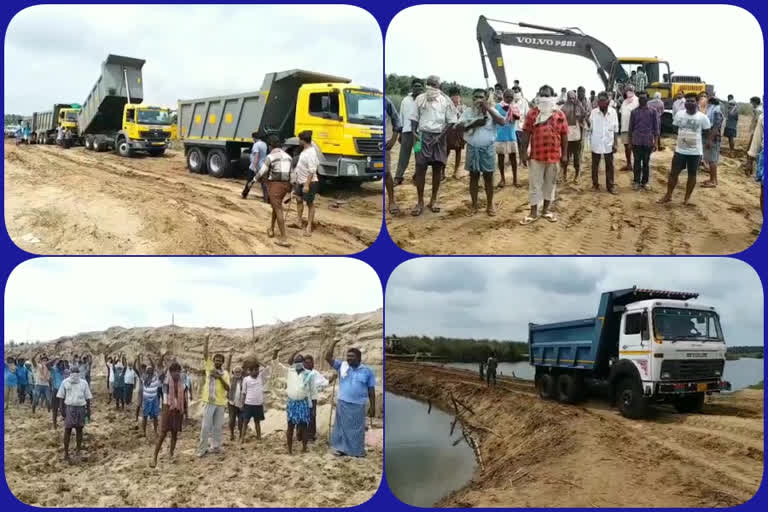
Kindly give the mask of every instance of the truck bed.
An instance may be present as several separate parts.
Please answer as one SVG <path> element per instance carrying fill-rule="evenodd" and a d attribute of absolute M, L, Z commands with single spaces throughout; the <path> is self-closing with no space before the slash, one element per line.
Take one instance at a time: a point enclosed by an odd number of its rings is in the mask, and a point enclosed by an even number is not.
<path fill-rule="evenodd" d="M 78 117 L 78 130 L 80 135 L 87 134 L 118 132 L 122 126 L 123 107 L 128 101 L 129 92 L 131 103 L 142 103 L 143 97 L 142 70 L 145 60 L 109 54 L 102 64 L 102 71 L 83 104 Z M 127 74 L 128 86 L 130 90 L 126 90 L 126 82 L 124 72 Z"/>

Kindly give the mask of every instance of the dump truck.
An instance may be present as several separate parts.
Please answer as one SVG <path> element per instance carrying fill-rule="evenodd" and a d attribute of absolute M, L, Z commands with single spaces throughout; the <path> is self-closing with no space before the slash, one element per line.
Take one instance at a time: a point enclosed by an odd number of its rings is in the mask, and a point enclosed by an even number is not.
<path fill-rule="evenodd" d="M 80 105 L 76 104 L 54 104 L 50 111 L 40 112 L 34 112 L 32 116 L 32 136 L 36 142 L 40 144 L 52 144 L 56 143 L 57 128 L 69 128 L 73 133 L 77 133 L 77 119 L 80 109 Z"/>
<path fill-rule="evenodd" d="M 554 399 L 566 403 L 577 403 L 585 398 L 589 383 L 607 385 L 611 399 L 624 417 L 643 418 L 653 403 L 672 403 L 679 412 L 699 412 L 703 406 L 705 395 L 730 389 L 730 384 L 723 380 L 726 346 L 718 313 L 714 307 L 692 302 L 698 297 L 698 293 L 645 289 L 635 287 L 602 293 L 596 317 L 546 324 L 529 324 L 529 359 L 535 370 L 535 383 L 539 396 L 544 399 Z"/>
<path fill-rule="evenodd" d="M 230 176 L 233 167 L 232 162 L 239 159 L 252 144 L 252 133 L 275 134 L 295 146 L 297 133 L 311 129 L 313 137 L 321 151 L 318 175 L 321 181 L 331 180 L 361 182 L 381 179 L 383 174 L 383 94 L 379 90 L 352 84 L 350 79 L 296 69 L 265 74 L 260 90 L 247 93 L 178 101 L 178 133 L 184 148 L 189 171 L 195 173 L 208 173 L 216 177 Z"/>
<path fill-rule="evenodd" d="M 113 149 L 121 156 L 130 157 L 139 151 L 153 156 L 159 156 L 164 153 L 171 134 L 170 109 L 143 104 L 142 70 L 145 60 L 109 54 L 102 64 L 102 71 L 83 104 L 78 117 L 78 135 L 87 150 L 98 151 Z"/>

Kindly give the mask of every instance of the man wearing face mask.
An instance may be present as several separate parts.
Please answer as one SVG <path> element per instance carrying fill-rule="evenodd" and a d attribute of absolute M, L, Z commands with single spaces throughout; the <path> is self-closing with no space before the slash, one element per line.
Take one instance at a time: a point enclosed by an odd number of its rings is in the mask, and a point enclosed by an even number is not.
<path fill-rule="evenodd" d="M 636 95 L 634 86 L 628 85 L 625 89 L 625 98 L 620 107 L 620 126 L 621 124 L 620 139 L 625 151 L 626 164 L 622 171 L 632 171 L 632 146 L 629 137 L 629 124 L 632 111 L 639 106 L 639 101 Z"/>
<path fill-rule="evenodd" d="M 718 98 L 714 97 L 708 98 L 708 105 L 705 112 L 710 122 L 711 126 L 709 134 L 704 144 L 703 160 L 708 167 L 710 179 L 702 184 L 702 187 L 709 188 L 714 188 L 718 185 L 717 174 L 721 143 L 721 135 L 724 118 Z"/>
<path fill-rule="evenodd" d="M 529 110 L 529 105 L 527 100 L 525 99 L 519 86 L 512 87 L 513 95 L 512 105 L 520 112 L 520 118 L 515 124 L 516 135 L 517 141 L 519 160 L 520 165 L 527 166 L 528 162 L 528 135 L 524 129 L 524 123 Z"/>
<path fill-rule="evenodd" d="M 70 462 L 69 447 L 73 427 L 76 432 L 76 455 L 80 455 L 82 448 L 83 433 L 86 417 L 92 418 L 90 411 L 92 396 L 88 383 L 80 377 L 80 368 L 76 365 L 72 365 L 70 376 L 63 380 L 57 393 L 57 398 L 63 401 L 66 406 L 66 414 L 64 426 L 64 458 L 66 462 Z"/>
<path fill-rule="evenodd" d="M 708 137 L 711 124 L 708 117 L 698 110 L 697 94 L 689 92 L 685 97 L 685 110 L 677 113 L 674 118 L 673 123 L 678 129 L 676 149 L 672 162 L 668 183 L 668 189 L 666 194 L 659 202 L 663 204 L 671 201 L 672 194 L 677 184 L 679 176 L 682 170 L 687 168 L 688 176 L 685 194 L 684 205 L 690 205 L 689 201 L 696 184 L 696 176 L 703 152 L 702 138 Z"/>
<path fill-rule="evenodd" d="M 568 122 L 564 113 L 556 108 L 556 100 L 553 88 L 546 84 L 539 89 L 537 106 L 529 111 L 525 121 L 525 130 L 529 136 L 531 151 L 529 171 L 529 192 L 530 214 L 520 221 L 523 226 L 538 220 L 538 203 L 543 202 L 541 216 L 551 222 L 557 222 L 555 214 L 549 211 L 550 204 L 554 201 L 559 164 L 567 162 L 568 128 Z"/>
<path fill-rule="evenodd" d="M 574 183 L 578 180 L 580 169 L 581 152 L 582 142 L 582 130 L 591 109 L 587 111 L 583 102 L 579 99 L 576 91 L 568 91 L 567 96 L 567 100 L 561 109 L 566 116 L 568 123 L 568 138 L 567 155 L 565 161 L 562 165 L 563 180 L 567 181 L 567 169 L 570 158 L 573 157 L 574 166 L 575 170 Z"/>
<path fill-rule="evenodd" d="M 220 453 L 222 440 L 222 431 L 227 403 L 227 394 L 230 388 L 230 381 L 229 374 L 223 370 L 224 358 L 223 354 L 218 353 L 214 355 L 213 359 L 209 359 L 209 343 L 210 335 L 206 335 L 203 350 L 203 368 L 204 374 L 203 387 L 200 398 L 204 405 L 204 409 L 202 419 L 200 441 L 197 455 L 202 458 L 209 450 L 213 453 Z M 209 446 L 209 437 L 213 441 Z"/>
<path fill-rule="evenodd" d="M 648 97 L 646 91 L 641 91 L 638 96 L 639 102 L 639 107 L 631 112 L 629 130 L 629 139 L 632 145 L 635 160 L 632 190 L 649 189 L 650 164 L 649 164 L 651 153 L 656 150 L 656 142 L 658 135 L 659 123 L 657 111 L 648 108 Z"/>
<path fill-rule="evenodd" d="M 400 117 L 399 123 L 402 128 L 398 135 L 398 140 L 400 144 L 400 148 L 398 162 L 394 182 L 394 187 L 402 184 L 404 178 L 404 174 L 407 167 L 413 150 L 414 140 L 414 131 L 410 120 L 416 113 L 415 99 L 423 92 L 423 83 L 421 79 L 416 78 L 412 80 L 411 89 L 411 94 L 405 96 L 401 102 L 399 111 Z"/>
<path fill-rule="evenodd" d="M 673 104 L 672 110 L 673 118 L 679 112 L 685 110 L 685 94 L 681 91 L 679 91 Z"/>
<path fill-rule="evenodd" d="M 361 362 L 361 353 L 359 349 L 353 348 L 348 349 L 346 355 L 346 361 L 334 360 L 333 355 L 334 348 L 340 340 L 335 340 L 324 358 L 339 374 L 339 391 L 336 408 L 336 413 L 331 442 L 331 446 L 336 455 L 342 455 L 360 457 L 365 456 L 365 411 L 366 401 L 369 402 L 368 415 L 371 418 L 375 417 L 375 389 L 376 379 L 372 370 Z"/>
<path fill-rule="evenodd" d="M 292 454 L 293 439 L 295 429 L 302 444 L 302 453 L 306 453 L 308 440 L 307 429 L 311 419 L 311 397 L 313 393 L 313 375 L 304 368 L 304 356 L 295 352 L 289 359 L 290 366 L 283 365 L 277 361 L 277 351 L 274 352 L 273 360 L 286 371 L 286 394 L 287 398 L 286 409 L 287 425 L 286 438 L 288 454 Z"/>
<path fill-rule="evenodd" d="M 619 126 L 616 110 L 611 107 L 608 93 L 602 91 L 598 96 L 598 107 L 592 110 L 590 117 L 591 172 L 592 176 L 593 190 L 600 191 L 598 172 L 601 156 L 605 158 L 606 176 L 606 190 L 615 195 L 614 178 L 614 164 L 613 157 L 617 150 Z"/>

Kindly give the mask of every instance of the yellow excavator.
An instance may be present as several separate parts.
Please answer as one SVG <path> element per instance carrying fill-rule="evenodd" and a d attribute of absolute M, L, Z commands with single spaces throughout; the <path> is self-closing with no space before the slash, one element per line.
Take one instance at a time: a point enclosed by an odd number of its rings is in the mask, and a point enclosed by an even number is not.
<path fill-rule="evenodd" d="M 484 76 L 487 83 L 489 76 L 487 62 L 490 63 L 497 82 L 506 89 L 507 85 L 506 71 L 501 51 L 501 45 L 508 45 L 574 55 L 586 58 L 593 62 L 606 91 L 617 91 L 629 79 L 631 71 L 642 66 L 648 78 L 647 92 L 651 97 L 659 91 L 665 104 L 665 113 L 662 119 L 663 127 L 670 128 L 672 121 L 672 104 L 679 91 L 684 93 L 706 91 L 710 94 L 714 94 L 714 86 L 703 81 L 700 76 L 673 74 L 667 61 L 654 57 L 616 57 L 611 48 L 597 39 L 586 34 L 578 28 L 555 28 L 526 23 L 490 19 L 480 15 L 477 26 L 477 36 Z M 526 29 L 533 29 L 541 32 L 497 32 L 488 22 L 502 23 L 513 25 Z"/>

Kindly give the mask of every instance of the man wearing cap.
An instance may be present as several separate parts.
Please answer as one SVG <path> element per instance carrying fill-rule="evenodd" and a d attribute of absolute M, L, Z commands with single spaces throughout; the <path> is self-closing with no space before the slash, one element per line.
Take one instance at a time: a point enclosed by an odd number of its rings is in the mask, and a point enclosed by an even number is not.
<path fill-rule="evenodd" d="M 64 426 L 64 437 L 63 441 L 64 449 L 64 457 L 65 461 L 70 462 L 69 449 L 72 429 L 74 428 L 76 432 L 76 453 L 79 455 L 82 449 L 83 429 L 85 425 L 86 416 L 91 418 L 90 404 L 93 397 L 87 382 L 80 375 L 80 369 L 77 365 L 73 365 L 70 371 L 70 376 L 64 379 L 59 388 L 57 394 L 57 398 L 62 399 L 66 407 L 66 414 Z"/>

